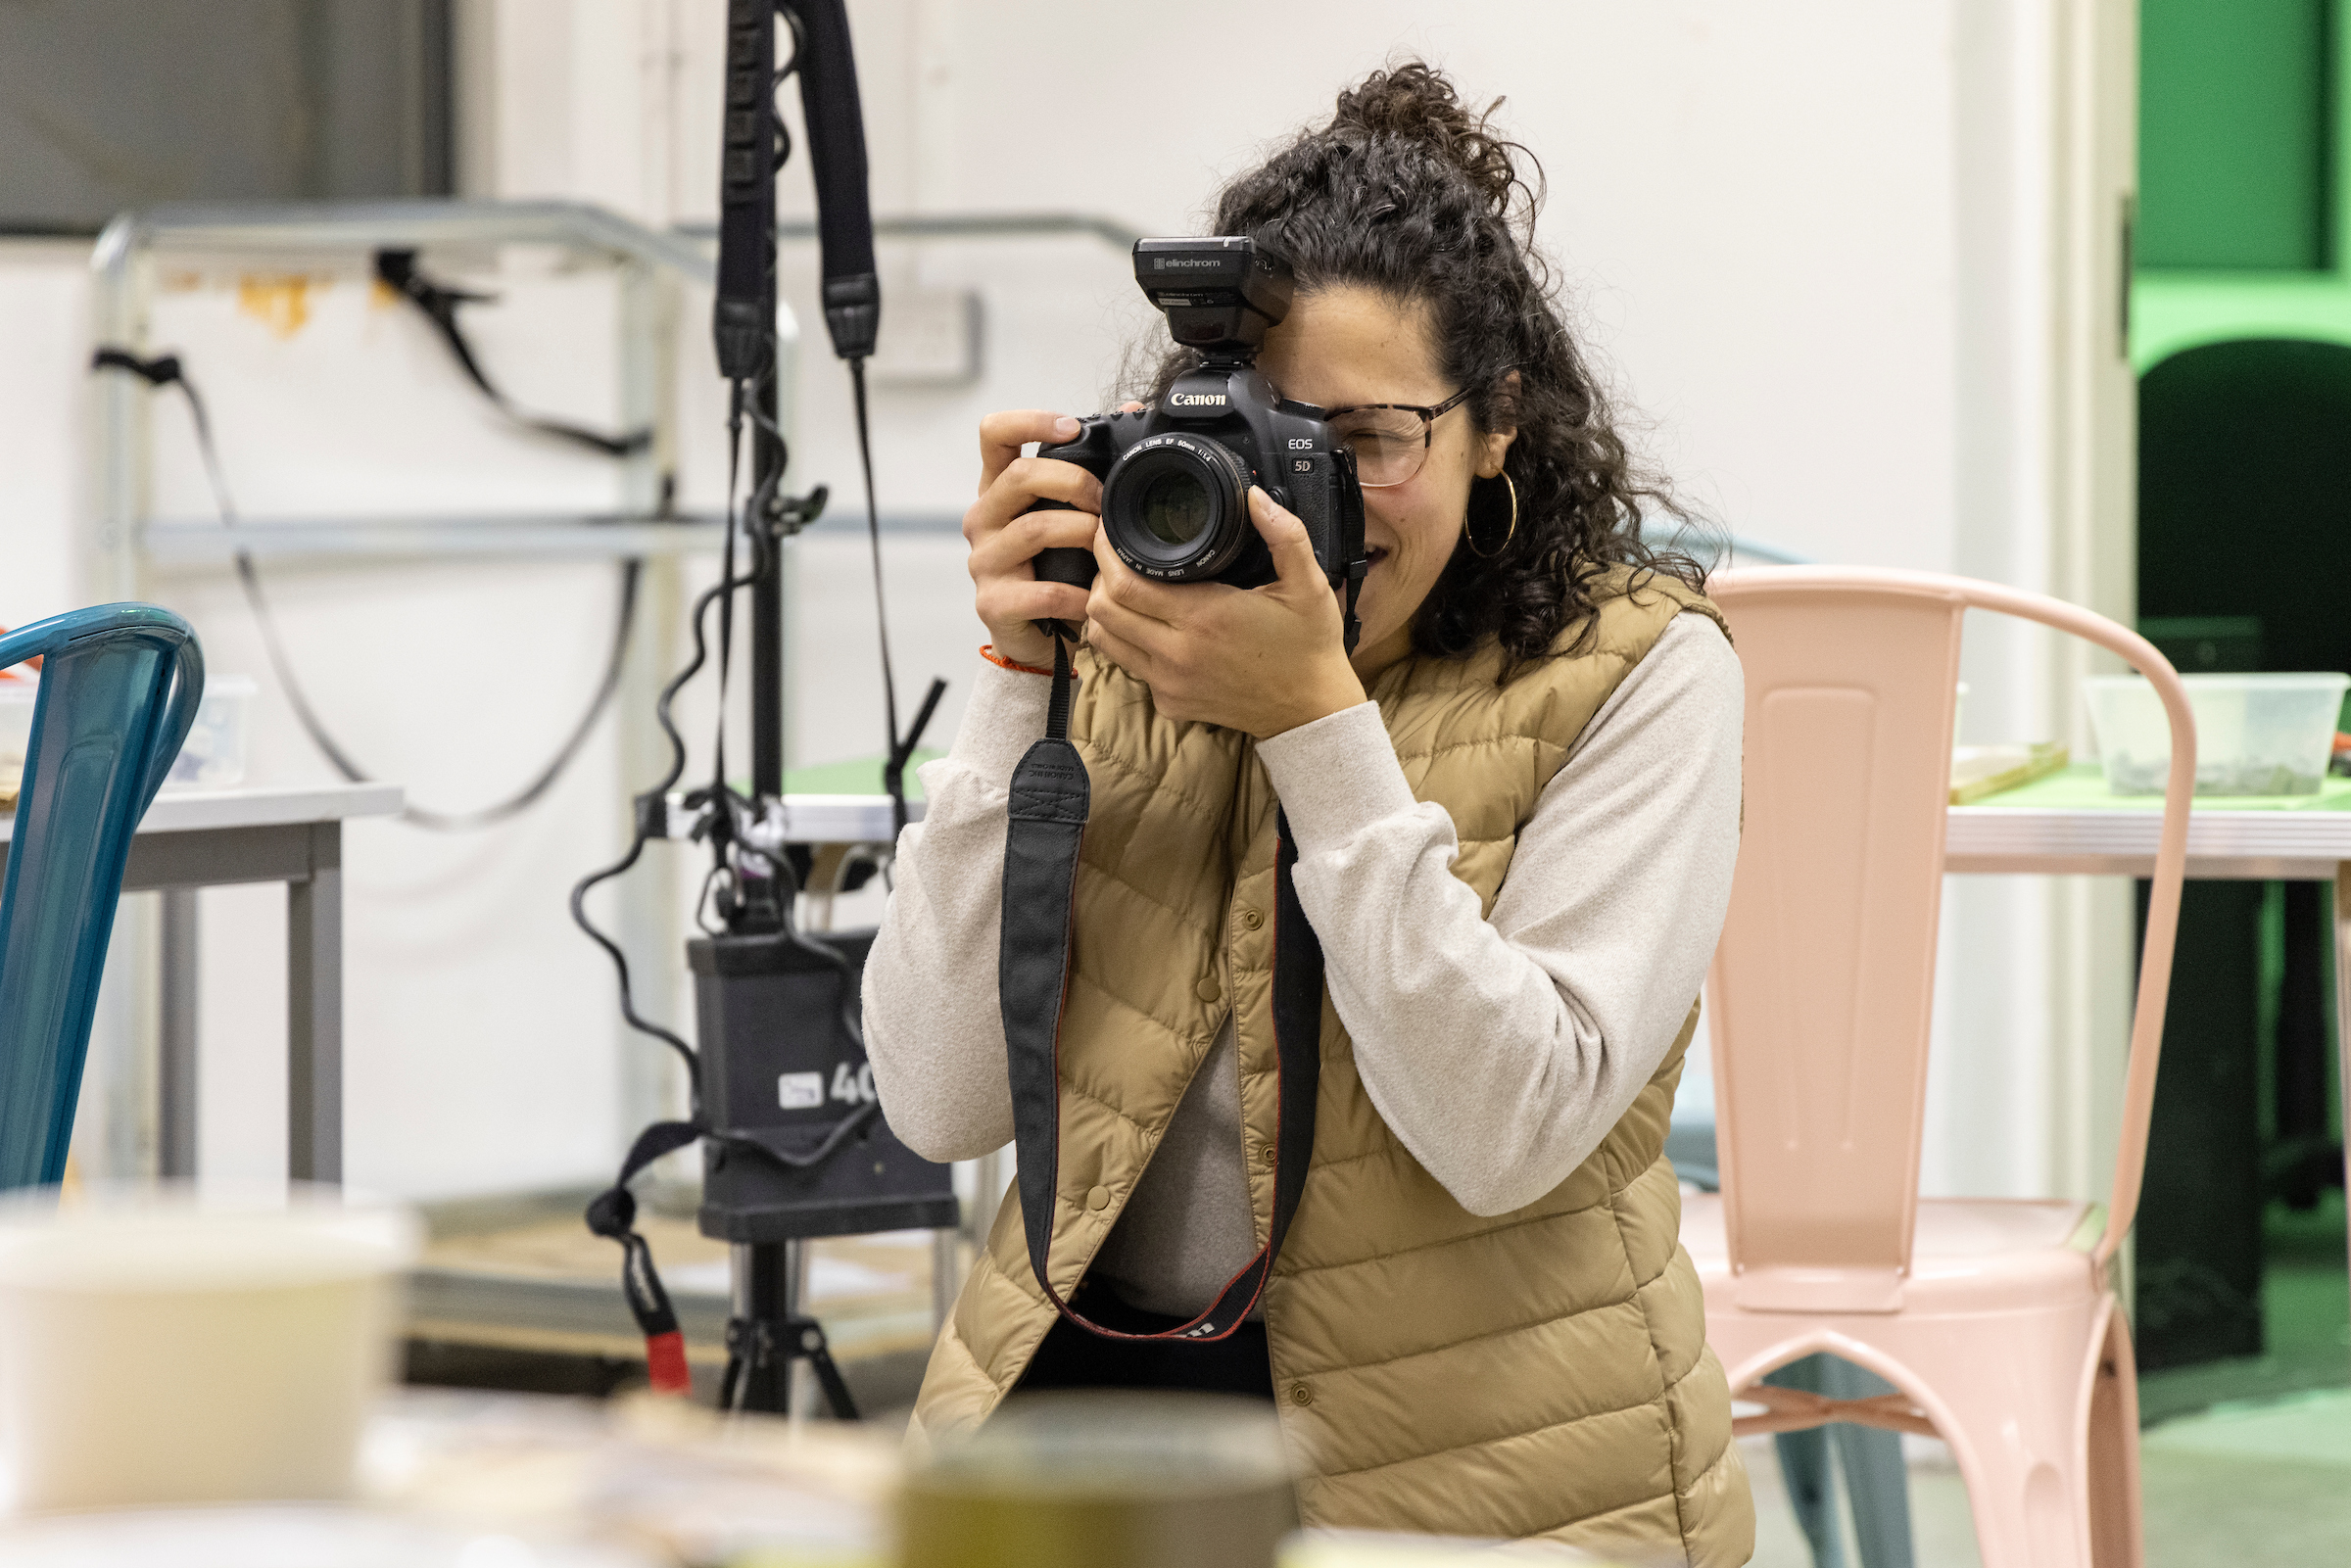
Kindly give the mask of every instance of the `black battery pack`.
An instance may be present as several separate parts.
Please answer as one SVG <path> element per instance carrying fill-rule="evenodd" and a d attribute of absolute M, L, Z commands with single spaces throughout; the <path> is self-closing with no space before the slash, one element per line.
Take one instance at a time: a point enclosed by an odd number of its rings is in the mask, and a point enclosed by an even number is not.
<path fill-rule="evenodd" d="M 949 1166 L 926 1161 L 900 1144 L 877 1111 L 828 1158 L 810 1166 L 790 1164 L 816 1150 L 842 1120 L 874 1103 L 872 1072 L 861 1045 L 843 1022 L 843 999 L 854 1018 L 862 970 L 876 932 L 865 929 L 793 936 L 784 932 L 695 938 L 687 946 L 695 978 L 702 1109 L 713 1135 L 704 1141 L 704 1196 L 697 1226 L 704 1235 L 737 1243 L 765 1244 L 811 1237 L 955 1226 L 960 1218 Z M 844 961 L 838 966 L 802 943 L 822 945 Z"/>

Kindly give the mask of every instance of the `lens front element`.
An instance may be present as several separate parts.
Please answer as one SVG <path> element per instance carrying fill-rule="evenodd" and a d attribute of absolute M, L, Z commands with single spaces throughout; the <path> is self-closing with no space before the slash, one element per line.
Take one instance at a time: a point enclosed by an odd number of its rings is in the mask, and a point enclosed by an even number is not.
<path fill-rule="evenodd" d="M 1193 542 L 1211 520 L 1212 510 L 1208 493 L 1196 475 L 1179 469 L 1162 472 L 1149 481 L 1138 506 L 1142 522 L 1154 537 L 1170 546 L 1184 546 Z"/>

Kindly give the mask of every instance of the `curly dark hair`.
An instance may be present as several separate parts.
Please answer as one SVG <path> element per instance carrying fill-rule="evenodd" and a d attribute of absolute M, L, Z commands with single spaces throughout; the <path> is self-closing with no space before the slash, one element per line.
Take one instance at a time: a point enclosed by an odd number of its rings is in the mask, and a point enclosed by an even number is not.
<path fill-rule="evenodd" d="M 1611 407 L 1570 335 L 1552 270 L 1533 242 L 1544 188 L 1540 165 L 1522 145 L 1501 138 L 1490 121 L 1502 99 L 1473 115 L 1442 72 L 1415 59 L 1374 72 L 1340 94 L 1330 122 L 1302 132 L 1219 193 L 1212 233 L 1250 236 L 1290 262 L 1299 292 L 1358 285 L 1425 309 L 1446 373 L 1456 386 L 1474 388 L 1466 405 L 1480 432 L 1516 426 L 1504 465 L 1518 494 L 1519 521 L 1507 546 L 1490 558 L 1459 545 L 1413 627 L 1416 653 L 1463 658 L 1494 638 L 1505 653 L 1502 681 L 1556 651 L 1561 633 L 1583 622 L 1576 648 L 1591 637 L 1594 581 L 1620 563 L 1703 588 L 1704 566 L 1681 548 L 1654 549 L 1640 536 L 1644 508 L 1691 526 L 1694 520 L 1658 478 L 1636 467 L 1616 430 Z M 1145 397 L 1155 404 L 1199 356 L 1177 348 L 1159 357 Z"/>

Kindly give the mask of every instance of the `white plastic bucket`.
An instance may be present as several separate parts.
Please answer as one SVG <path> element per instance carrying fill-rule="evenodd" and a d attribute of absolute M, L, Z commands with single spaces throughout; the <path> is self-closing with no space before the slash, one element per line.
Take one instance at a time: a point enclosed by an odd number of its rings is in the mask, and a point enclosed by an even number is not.
<path fill-rule="evenodd" d="M 362 1419 L 386 1380 L 399 1312 L 399 1276 L 417 1254 L 421 1231 L 408 1212 L 321 1190 L 102 1192 L 61 1207 L 46 1189 L 0 1205 L 0 1462 L 16 1511 L 346 1497 L 352 1492 Z"/>

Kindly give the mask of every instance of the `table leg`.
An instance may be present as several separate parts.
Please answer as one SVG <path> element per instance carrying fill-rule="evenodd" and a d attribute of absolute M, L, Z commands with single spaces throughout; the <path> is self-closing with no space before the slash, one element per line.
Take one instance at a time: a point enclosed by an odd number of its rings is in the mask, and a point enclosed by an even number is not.
<path fill-rule="evenodd" d="M 2337 865 L 2333 904 L 2336 1067 L 2338 1089 L 2342 1099 L 2347 1195 L 2351 1193 L 2351 860 Z"/>
<path fill-rule="evenodd" d="M 289 882 L 289 1174 L 294 1180 L 340 1183 L 343 1173 L 341 824 L 332 822 L 312 826 L 310 878 Z"/>
<path fill-rule="evenodd" d="M 954 1306 L 962 1285 L 962 1257 L 963 1233 L 960 1227 L 943 1227 L 933 1231 L 932 1289 L 935 1335 L 943 1331 L 952 1315 Z"/>
<path fill-rule="evenodd" d="M 159 1133 L 158 1163 L 160 1175 L 167 1179 L 191 1179 L 197 1174 L 198 1098 L 198 965 L 199 894 L 195 887 L 173 887 L 161 890 Z"/>

